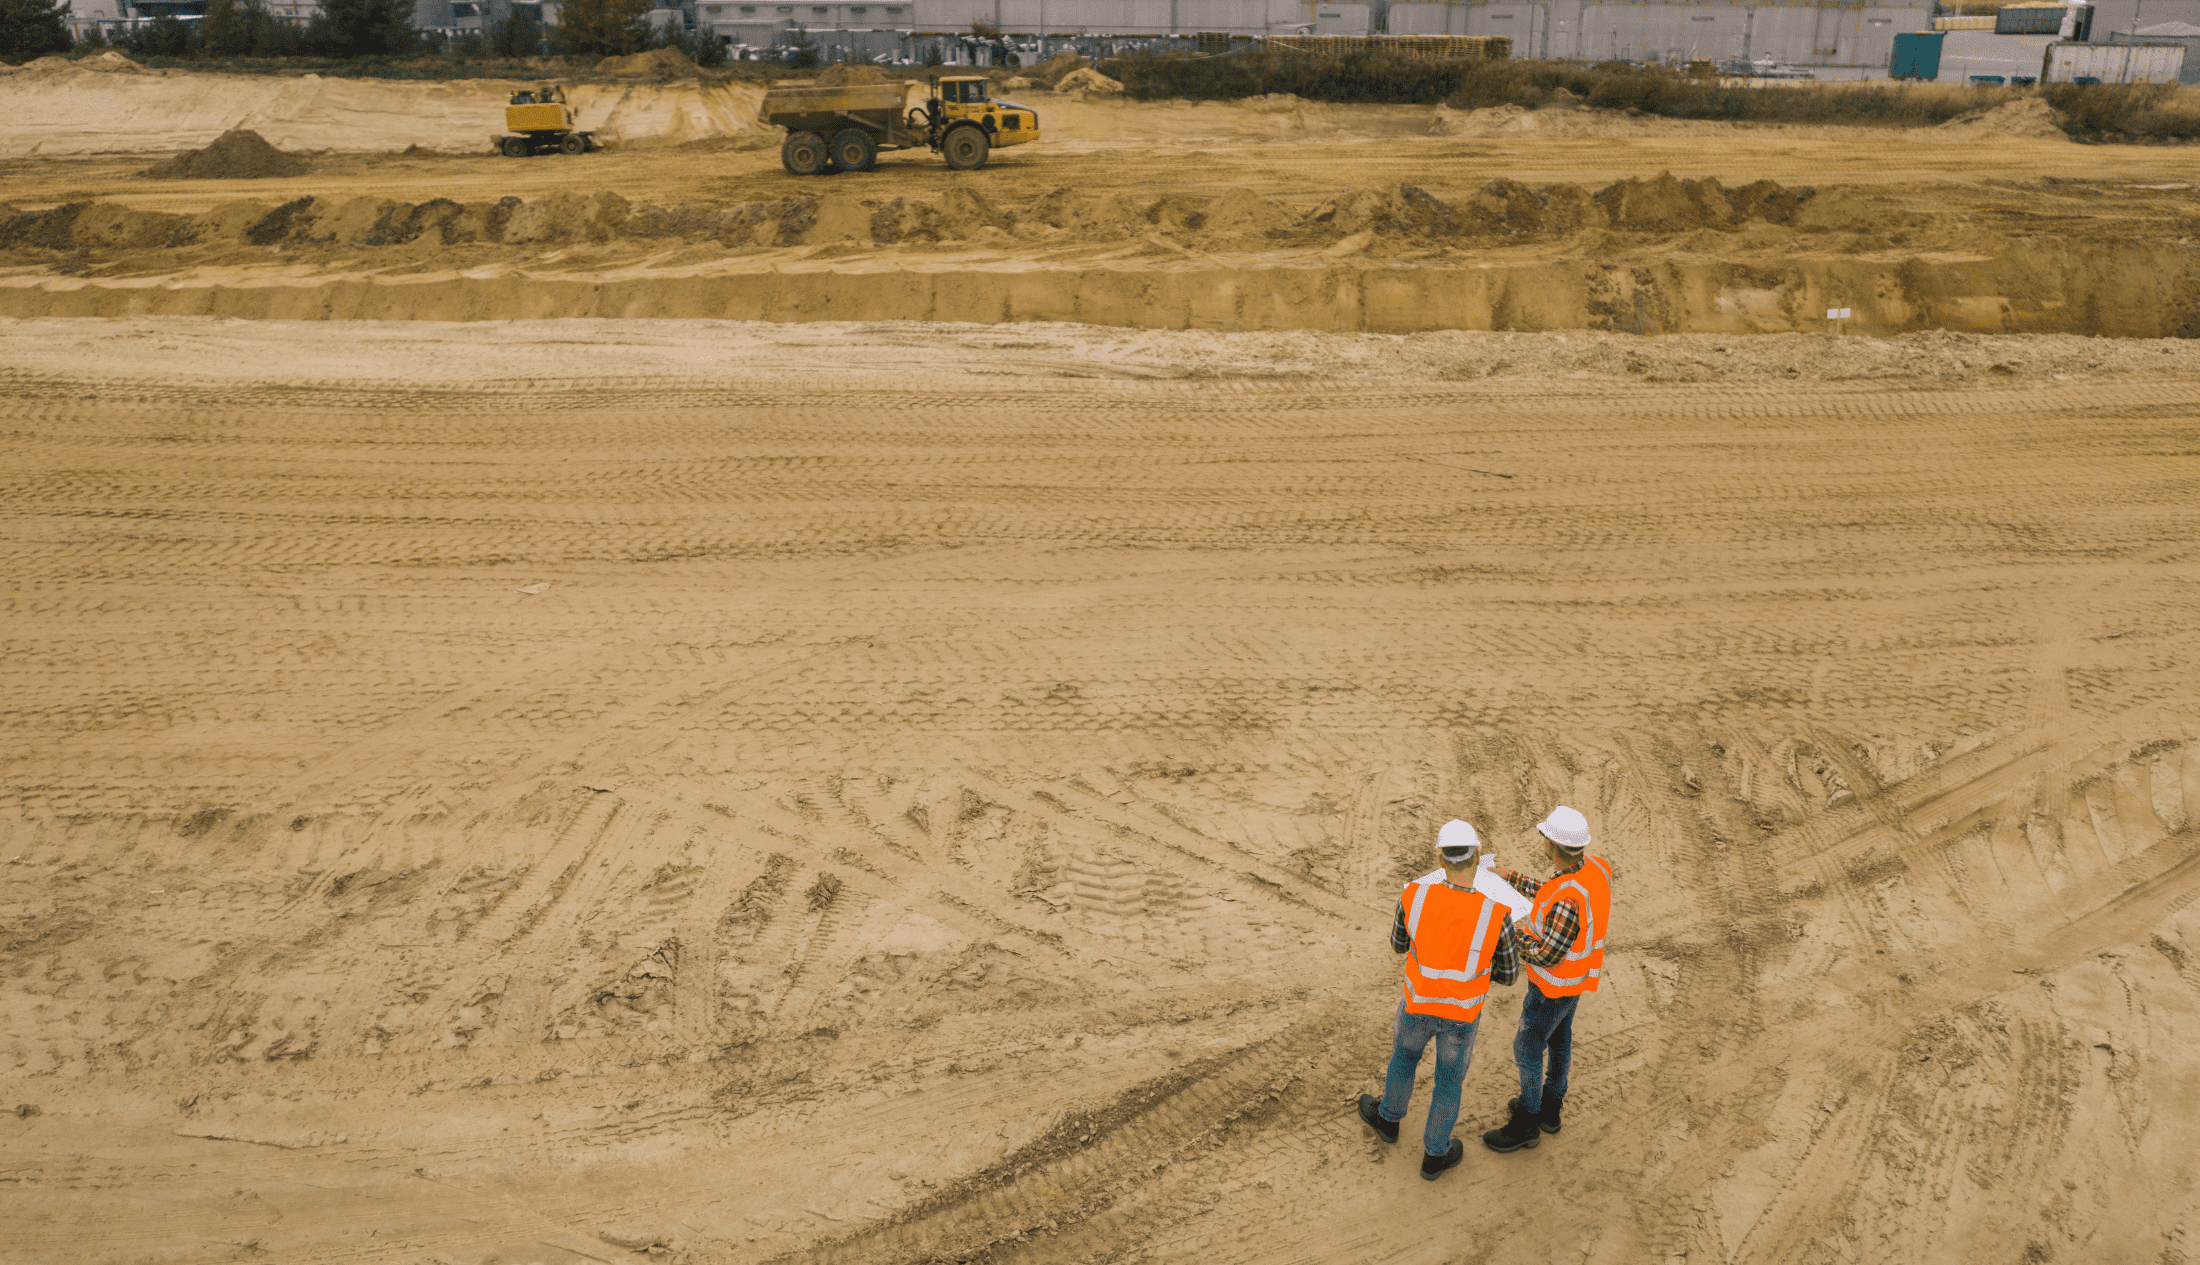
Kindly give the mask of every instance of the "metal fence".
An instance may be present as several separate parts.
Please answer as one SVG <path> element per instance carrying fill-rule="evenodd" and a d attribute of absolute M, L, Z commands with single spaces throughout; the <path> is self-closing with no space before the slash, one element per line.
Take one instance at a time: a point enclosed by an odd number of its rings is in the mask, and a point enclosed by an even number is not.
<path fill-rule="evenodd" d="M 1272 46 L 1295 49 L 1319 56 L 1334 58 L 1356 53 L 1382 52 L 1415 60 L 1510 59 L 1514 40 L 1509 36 L 1390 35 L 1347 36 L 1340 35 L 1272 36 L 1265 42 Z"/>

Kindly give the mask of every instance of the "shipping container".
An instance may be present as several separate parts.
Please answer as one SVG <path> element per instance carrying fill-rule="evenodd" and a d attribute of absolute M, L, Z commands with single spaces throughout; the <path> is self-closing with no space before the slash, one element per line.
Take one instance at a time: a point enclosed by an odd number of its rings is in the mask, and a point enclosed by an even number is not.
<path fill-rule="evenodd" d="M 1940 75 L 1940 46 L 1948 37 L 1939 31 L 1904 31 L 1894 36 L 1894 57 L 1888 66 L 1888 74 L 1897 79 L 1938 79 Z"/>
<path fill-rule="evenodd" d="M 2180 44 L 2097 45 L 2061 40 L 2046 47 L 2040 78 L 2042 83 L 2076 83 L 2088 81 L 2107 84 L 2140 83 L 2178 83 L 2186 49 Z"/>
<path fill-rule="evenodd" d="M 1995 32 L 1999 34 L 2060 34 L 2068 8 L 2063 4 L 2027 3 L 2001 6 L 1996 12 Z"/>
<path fill-rule="evenodd" d="M 1937 78 L 1944 35 L 1940 32 L 1896 33 L 1890 69 L 1891 77 L 1898 80 L 1913 79 L 1930 81 Z"/>

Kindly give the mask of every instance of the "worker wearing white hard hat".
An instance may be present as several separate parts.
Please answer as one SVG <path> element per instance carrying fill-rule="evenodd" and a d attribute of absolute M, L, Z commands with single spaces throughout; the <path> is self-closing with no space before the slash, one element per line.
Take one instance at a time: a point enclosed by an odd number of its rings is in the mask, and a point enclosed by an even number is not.
<path fill-rule="evenodd" d="M 1484 999 L 1491 983 L 1513 985 L 1519 974 L 1512 919 L 1525 915 L 1531 904 L 1487 866 L 1478 833 L 1467 821 L 1453 819 L 1440 827 L 1436 841 L 1440 868 L 1408 883 L 1399 899 L 1391 935 L 1392 951 L 1406 956 L 1404 992 L 1394 1015 L 1393 1050 L 1381 1099 L 1362 1093 L 1358 1107 L 1361 1119 L 1385 1141 L 1395 1143 L 1411 1098 L 1420 1059 L 1431 1040 L 1437 1048 L 1434 1082 L 1423 1138 L 1422 1176 L 1431 1181 L 1462 1160 L 1465 1147 L 1452 1137 Z"/>
<path fill-rule="evenodd" d="M 1532 984 L 1526 993 L 1513 1049 L 1522 1092 L 1510 1102 L 1508 1124 L 1484 1134 L 1485 1145 L 1496 1151 L 1508 1152 L 1537 1145 L 1542 1134 L 1558 1134 L 1570 1069 L 1573 1019 L 1583 995 L 1598 991 L 1609 928 L 1614 867 L 1607 859 L 1589 854 L 1592 837 L 1585 815 L 1570 807 L 1558 806 L 1536 827 L 1536 838 L 1552 865 L 1552 876 L 1542 880 L 1508 870 L 1498 872 L 1511 886 L 1530 897 L 1530 908 L 1517 927 L 1517 947 Z"/>

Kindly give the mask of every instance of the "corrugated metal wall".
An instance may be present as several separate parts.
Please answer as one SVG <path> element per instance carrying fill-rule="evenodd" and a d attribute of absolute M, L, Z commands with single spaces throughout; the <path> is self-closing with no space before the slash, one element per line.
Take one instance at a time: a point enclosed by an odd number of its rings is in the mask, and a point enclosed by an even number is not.
<path fill-rule="evenodd" d="M 946 31 L 967 30 L 973 22 L 989 23 L 1010 34 L 1066 34 L 1161 34 L 1202 32 L 1259 35 L 1314 24 L 1314 5 L 1308 0 L 1043 0 L 954 0 L 917 0 L 917 24 L 924 30 Z"/>
<path fill-rule="evenodd" d="M 1453 0 L 1445 3 L 1392 3 L 1389 12 L 1391 33 L 1513 36 L 1515 57 L 1551 57 L 1596 60 L 1686 57 L 1758 59 L 1767 56 L 1795 65 L 1886 67 L 1896 32 L 1931 30 L 1931 0 L 1909 5 L 1857 4 L 1753 4 L 1621 3 L 1592 0 Z"/>
<path fill-rule="evenodd" d="M 2090 35 L 2091 42 L 2107 43 L 2109 35 L 2116 32 L 2129 33 L 2140 27 L 2170 22 L 2183 22 L 2200 26 L 2200 0 L 2096 0 Z"/>

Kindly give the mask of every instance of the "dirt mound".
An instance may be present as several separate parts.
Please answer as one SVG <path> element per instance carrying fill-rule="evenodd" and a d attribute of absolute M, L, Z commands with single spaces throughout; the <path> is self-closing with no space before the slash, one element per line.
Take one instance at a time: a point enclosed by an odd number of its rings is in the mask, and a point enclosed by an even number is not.
<path fill-rule="evenodd" d="M 859 63 L 840 63 L 827 68 L 817 76 L 816 83 L 820 86 L 841 86 L 890 83 L 894 80 L 877 66 Z"/>
<path fill-rule="evenodd" d="M 18 68 L 0 65 L 0 71 L 15 69 L 33 72 L 77 72 L 135 74 L 145 73 L 143 68 L 118 52 L 110 50 L 94 56 L 73 59 L 57 55 L 38 58 Z"/>
<path fill-rule="evenodd" d="M 1689 181 L 1677 180 L 1668 171 L 1649 181 L 1634 179 L 1620 181 L 1596 195 L 1595 200 L 1613 227 L 1672 231 L 1681 229 L 1729 226 L 1736 215 L 1719 182 L 1714 178 Z"/>
<path fill-rule="evenodd" d="M 1950 120 L 1933 130 L 1937 133 L 1957 133 L 1980 138 L 1997 137 L 2070 141 L 2069 136 L 2060 124 L 2058 117 L 2044 98 L 2031 96 Z"/>
<path fill-rule="evenodd" d="M 1238 236 L 1247 237 L 1268 235 L 1288 231 L 1298 217 L 1289 209 L 1240 186 L 1232 188 L 1206 210 L 1203 227 L 1210 233 L 1225 237 Z"/>
<path fill-rule="evenodd" d="M 1054 90 L 1063 92 L 1080 90 L 1100 95 L 1120 95 L 1123 91 L 1123 84 L 1088 66 L 1070 72 L 1054 84 Z"/>
<path fill-rule="evenodd" d="M 684 53 L 672 48 L 660 48 L 624 56 L 607 57 L 598 62 L 595 68 L 596 72 L 623 75 L 667 74 L 671 75 L 694 74 L 696 66 Z"/>
<path fill-rule="evenodd" d="M 250 179 L 297 176 L 311 170 L 310 163 L 273 146 L 255 131 L 234 129 L 203 149 L 182 153 L 139 174 L 152 179 Z"/>
<path fill-rule="evenodd" d="M 1091 64 L 1087 59 L 1073 52 L 1064 52 L 1057 54 L 1029 71 L 1030 77 L 1050 88 L 1054 88 L 1066 77 L 1079 70 L 1090 68 Z"/>

